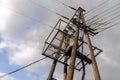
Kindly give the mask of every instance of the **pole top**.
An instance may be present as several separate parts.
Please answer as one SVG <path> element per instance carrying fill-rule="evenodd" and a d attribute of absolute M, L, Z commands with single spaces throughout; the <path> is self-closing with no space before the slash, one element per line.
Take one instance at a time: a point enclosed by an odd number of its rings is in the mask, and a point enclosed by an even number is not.
<path fill-rule="evenodd" d="M 78 10 L 85 12 L 85 10 L 83 8 L 79 7 Z"/>

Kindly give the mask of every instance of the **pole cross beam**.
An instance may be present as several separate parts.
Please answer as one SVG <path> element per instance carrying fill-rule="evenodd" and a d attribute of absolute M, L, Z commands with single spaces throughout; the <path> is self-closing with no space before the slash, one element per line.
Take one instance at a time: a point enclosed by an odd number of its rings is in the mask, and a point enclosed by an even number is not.
<path fill-rule="evenodd" d="M 75 25 L 80 28 L 81 28 L 86 32 L 90 33 L 94 35 L 98 34 L 98 32 L 95 32 L 95 29 L 93 29 L 87 26 L 83 25 L 84 24 L 79 22 L 75 20 L 77 19 L 73 19 L 73 21 L 72 21 L 74 25 Z"/>

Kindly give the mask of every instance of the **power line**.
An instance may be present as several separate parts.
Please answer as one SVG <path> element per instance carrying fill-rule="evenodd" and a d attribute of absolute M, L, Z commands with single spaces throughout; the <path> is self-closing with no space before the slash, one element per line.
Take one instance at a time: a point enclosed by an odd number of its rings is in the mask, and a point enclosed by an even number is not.
<path fill-rule="evenodd" d="M 0 75 L 0 79 L 1 79 L 7 76 L 17 72 L 28 67 L 41 61 L 47 58 L 48 57 L 43 57 L 45 58 L 42 58 L 31 63 L 27 65 L 15 70 L 5 74 L 1 76 Z"/>
<path fill-rule="evenodd" d="M 106 14 L 108 11 L 112 11 L 110 10 L 115 8 L 116 10 L 115 6 L 116 8 L 119 4 L 120 3 L 116 4 L 117 5 L 113 6 L 105 11 Z M 95 8 L 91 9 L 94 10 L 100 7 L 106 3 L 108 1 L 106 0 L 106 1 L 99 5 Z M 95 18 L 101 14 L 103 12 L 99 13 L 99 15 L 97 15 L 90 19 L 88 21 Z M 63 5 L 68 7 L 69 6 L 65 4 L 58 0 L 55 1 L 57 1 L 63 4 Z M 97 19 L 93 21 L 92 22 L 96 21 L 96 20 L 102 21 L 103 21 L 103 19 L 99 20 L 101 18 L 97 18 Z M 108 25 L 110 22 L 103 22 L 107 24 L 104 25 Z M 105 29 L 111 28 L 111 26 L 106 28 Z M 109 20 L 110 21 L 113 19 L 113 18 Z M 108 18 L 110 16 L 109 14 Z M 118 17 L 113 17 L 116 18 Z M 100 24 L 99 26 L 101 26 Z M 114 12 L 115 12 L 115 11 L 114 10 Z M 95 24 L 95 23 L 94 22 L 94 24 Z M 103 23 L 102 22 L 102 24 L 103 24 Z"/>
<path fill-rule="evenodd" d="M 115 23 L 108 26 L 109 27 L 101 28 L 105 26 L 102 26 L 97 29 L 99 34 L 101 32 L 102 32 L 108 29 L 113 27 L 118 24 L 119 24 L 119 20 L 118 22 L 115 22 Z M 109 20 L 110 21 L 117 18 L 120 18 L 119 16 L 120 16 L 119 14 L 118 16 L 116 16 Z M 107 23 L 106 25 L 108 25 Z"/>
<path fill-rule="evenodd" d="M 86 21 L 89 22 L 89 21 L 99 17 L 103 17 L 107 18 L 111 16 L 113 13 L 113 15 L 118 13 L 118 10 L 120 6 L 119 5 L 120 3 L 117 4 L 105 10 L 100 13 L 97 14 L 91 18 Z M 105 16 L 105 14 L 106 14 L 106 15 Z"/>
<path fill-rule="evenodd" d="M 110 17 L 111 14 L 115 14 L 115 11 L 118 11 L 118 10 L 120 6 L 119 5 L 120 3 L 117 4 L 107 9 L 106 9 L 105 10 L 95 15 L 96 15 L 89 19 L 87 21 L 91 20 L 100 16 L 102 17 L 105 16 L 107 19 L 108 17 Z M 118 12 L 116 12 L 117 14 Z M 106 17 L 107 15 L 108 17 Z M 105 14 L 107 14 L 105 15 Z M 109 15 L 109 16 L 108 16 Z"/>
<path fill-rule="evenodd" d="M 105 3 L 109 0 L 107 0 L 103 2 L 94 8 L 86 12 L 85 15 L 97 9 L 98 8 L 99 8 L 105 4 L 107 4 Z"/>
<path fill-rule="evenodd" d="M 104 28 L 97 33 L 100 33 L 104 31 L 113 27 L 118 24 L 116 23 L 112 25 L 111 25 L 108 27 Z"/>
<path fill-rule="evenodd" d="M 104 17 L 105 13 L 108 14 L 109 13 L 113 13 L 111 11 L 115 12 L 116 11 L 120 8 L 119 4 L 120 6 L 120 3 L 116 4 L 113 6 L 105 10 L 98 14 L 98 15 L 102 15 L 102 13 Z"/>
<path fill-rule="evenodd" d="M 94 27 L 95 27 L 98 33 L 105 31 L 106 30 L 115 26 L 116 25 L 120 22 L 117 22 L 115 20 L 120 18 L 120 14 L 113 17 L 107 20 L 105 20 L 105 21 L 102 19 L 98 21 L 98 22 L 104 21 L 103 23 L 104 25 L 99 25 Z M 114 20 L 114 22 L 112 22 L 113 24 L 111 24 L 111 21 Z M 104 26 L 110 25 L 108 27 L 104 27 Z M 95 23 L 92 23 L 95 24 Z M 97 23 L 97 22 L 96 22 Z M 103 27 L 104 27 L 104 28 Z"/>
<path fill-rule="evenodd" d="M 120 15 L 116 15 L 117 16 L 111 17 L 113 15 L 105 16 L 104 18 L 105 18 L 105 20 L 104 19 L 97 18 L 97 19 L 88 23 L 88 25 L 96 25 L 97 23 L 100 23 L 100 25 L 97 26 L 95 28 L 100 27 L 101 26 L 101 22 L 104 28 L 104 26 L 110 24 L 112 20 L 116 19 L 120 17 Z M 118 11 L 119 12 L 119 11 Z M 109 18 L 110 17 L 110 18 Z"/>
<path fill-rule="evenodd" d="M 120 14 L 111 18 L 111 19 L 105 21 L 106 24 L 105 25 L 107 25 L 110 24 L 112 20 L 118 19 L 117 18 L 120 18 Z M 104 27 L 104 25 L 102 26 L 101 25 L 96 26 L 96 28 L 101 29 L 101 27 Z M 104 29 L 102 28 L 102 29 Z M 100 27 L 101 26 L 101 27 Z M 99 27 L 99 28 L 98 27 Z"/>
<path fill-rule="evenodd" d="M 88 23 L 86 24 L 93 25 L 99 22 L 103 21 L 104 21 L 104 20 L 105 19 L 113 20 L 111 19 L 114 18 L 118 18 L 119 16 L 118 14 L 117 17 L 113 14 L 117 14 L 119 11 L 118 9 L 118 11 L 114 13 L 114 11 L 112 15 L 111 13 L 105 16 L 104 17 L 104 19 L 103 20 L 102 18 L 102 17 L 100 17 L 90 22 L 89 21 L 97 16 L 94 16 L 90 19 L 87 20 Z M 108 22 L 108 20 L 105 21 L 106 22 Z M 115 17 L 110 17 L 113 16 Z M 103 23 L 105 23 L 103 22 L 101 22 Z M 94 22 L 94 23 L 93 24 L 93 22 Z"/>

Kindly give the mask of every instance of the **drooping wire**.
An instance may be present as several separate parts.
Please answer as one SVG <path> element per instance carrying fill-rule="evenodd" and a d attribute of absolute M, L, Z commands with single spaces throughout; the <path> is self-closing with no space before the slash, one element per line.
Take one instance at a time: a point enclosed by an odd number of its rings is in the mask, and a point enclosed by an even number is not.
<path fill-rule="evenodd" d="M 7 73 L 1 76 L 0 75 L 0 79 L 1 79 L 7 76 L 17 72 L 26 68 L 39 62 L 47 58 L 48 57 L 44 57 L 40 59 L 33 62 L 29 64 L 27 64 L 27 65 L 13 71 Z"/>

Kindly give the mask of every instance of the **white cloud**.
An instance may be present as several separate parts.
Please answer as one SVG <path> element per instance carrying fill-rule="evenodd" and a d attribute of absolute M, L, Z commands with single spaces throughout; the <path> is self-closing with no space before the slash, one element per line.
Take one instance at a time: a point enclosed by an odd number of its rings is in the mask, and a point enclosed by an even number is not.
<path fill-rule="evenodd" d="M 1 42 L 0 45 L 0 49 L 5 48 L 6 47 L 6 43 L 5 42 Z"/>
<path fill-rule="evenodd" d="M 22 44 L 23 45 L 19 45 L 18 49 L 19 50 L 15 52 L 17 53 L 12 53 L 14 54 L 10 55 L 10 58 L 11 64 L 17 64 L 22 65 L 27 64 L 29 60 L 33 58 L 38 56 L 39 55 L 35 56 L 37 52 L 38 53 L 37 51 L 36 53 L 36 47 L 32 48 L 34 47 L 30 47 L 26 45 Z"/>
<path fill-rule="evenodd" d="M 0 11 L 1 13 L 0 18 L 1 22 L 0 25 L 1 25 L 0 29 L 0 33 L 3 39 L 2 43 L 0 43 L 0 48 L 8 48 L 10 49 L 9 54 L 7 54 L 9 59 L 9 63 L 12 65 L 16 65 L 23 66 L 34 61 L 39 59 L 43 57 L 41 54 L 44 41 L 46 37 L 50 31 L 49 27 L 47 28 L 45 28 L 45 26 L 33 20 L 29 20 L 32 18 L 35 18 L 35 20 L 40 20 L 36 15 L 36 11 L 40 11 L 30 2 L 28 6 L 30 7 L 26 7 L 27 0 L 24 2 L 25 4 L 24 6 L 23 3 L 23 1 L 15 0 L 11 0 L 10 2 L 11 2 L 13 7 L 11 7 L 9 2 L 9 1 L 7 3 L 7 0 L 2 0 L 3 4 L 2 2 L 3 7 L 1 8 L 0 6 Z M 44 62 L 41 63 L 36 65 L 35 65 L 29 68 L 29 70 L 34 70 L 41 66 L 41 65 L 44 66 L 47 64 Z M 24 8 L 25 10 L 22 9 Z M 32 9 L 27 9 L 30 8 Z M 29 17 L 24 17 L 27 16 Z M 42 20 L 44 19 L 40 19 Z M 18 12 L 15 12 L 16 11 Z M 44 14 L 44 11 L 43 12 Z M 10 14 L 11 13 L 13 14 Z M 26 25 L 27 24 L 29 25 Z M 45 33 L 47 34 L 44 34 Z"/>
<path fill-rule="evenodd" d="M 4 8 L 7 4 L 7 6 L 11 6 L 11 5 L 10 1 L 5 0 L 1 0 L 0 3 L 0 19 L 2 19 L 0 22 L 0 32 L 4 32 L 4 31 L 6 28 L 6 24 L 8 20 L 10 17 L 11 13 L 8 9 Z"/>

